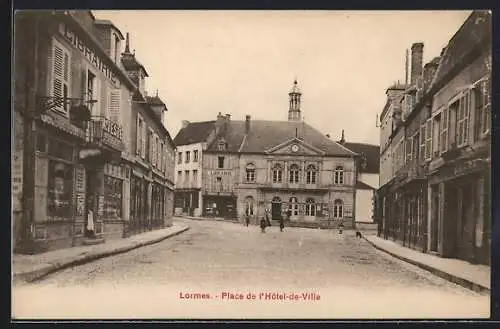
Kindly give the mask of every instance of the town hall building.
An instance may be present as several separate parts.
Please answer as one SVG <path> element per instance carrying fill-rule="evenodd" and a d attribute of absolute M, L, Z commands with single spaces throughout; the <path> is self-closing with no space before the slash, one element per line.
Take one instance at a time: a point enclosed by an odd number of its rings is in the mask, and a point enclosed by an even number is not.
<path fill-rule="evenodd" d="M 253 223 L 257 223 L 267 209 L 274 221 L 287 213 L 290 214 L 290 225 L 321 227 L 335 226 L 343 221 L 345 227 L 353 227 L 355 218 L 355 195 L 357 154 L 341 144 L 332 140 L 302 120 L 301 107 L 301 93 L 296 80 L 289 94 L 288 121 L 252 120 L 250 115 L 246 115 L 245 120 L 231 120 L 231 116 L 219 114 L 213 124 L 215 133 L 205 145 L 202 160 L 202 176 L 201 192 L 202 216 L 211 216 L 243 220 L 247 214 Z M 189 125 L 179 132 L 183 136 Z"/>

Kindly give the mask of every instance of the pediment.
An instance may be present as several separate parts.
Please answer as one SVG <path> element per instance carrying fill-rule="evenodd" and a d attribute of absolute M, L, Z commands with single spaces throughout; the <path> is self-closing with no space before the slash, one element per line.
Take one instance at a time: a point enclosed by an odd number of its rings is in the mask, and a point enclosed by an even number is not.
<path fill-rule="evenodd" d="M 265 152 L 268 154 L 275 154 L 298 155 L 324 155 L 325 152 L 309 144 L 298 138 L 293 138 L 284 142 L 269 148 Z"/>

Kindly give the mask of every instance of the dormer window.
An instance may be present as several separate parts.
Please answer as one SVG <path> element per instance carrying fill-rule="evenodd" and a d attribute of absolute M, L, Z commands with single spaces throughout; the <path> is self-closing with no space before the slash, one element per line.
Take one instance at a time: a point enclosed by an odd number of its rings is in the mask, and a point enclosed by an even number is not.
<path fill-rule="evenodd" d="M 112 37 L 114 40 L 114 49 L 113 58 L 115 63 L 117 63 L 119 58 L 120 50 L 120 40 L 119 36 L 115 33 L 114 34 L 113 32 Z"/>
<path fill-rule="evenodd" d="M 218 150 L 221 151 L 225 151 L 226 149 L 226 144 L 225 140 L 221 139 L 218 143 Z"/>

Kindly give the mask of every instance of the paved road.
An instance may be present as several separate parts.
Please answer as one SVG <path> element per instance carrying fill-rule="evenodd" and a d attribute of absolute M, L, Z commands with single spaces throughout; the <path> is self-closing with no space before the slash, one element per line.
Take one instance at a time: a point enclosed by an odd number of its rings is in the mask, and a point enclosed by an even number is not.
<path fill-rule="evenodd" d="M 15 286 L 13 290 L 13 315 L 20 316 L 98 318 L 364 318 L 393 318 L 410 317 L 414 318 L 489 317 L 489 296 L 480 295 L 438 278 L 429 273 L 395 259 L 373 248 L 365 241 L 348 234 L 339 235 L 333 231 L 311 229 L 287 228 L 282 234 L 277 227 L 272 227 L 263 235 L 256 226 L 246 227 L 231 223 L 186 220 L 191 230 L 160 243 L 56 273 L 37 283 Z"/>

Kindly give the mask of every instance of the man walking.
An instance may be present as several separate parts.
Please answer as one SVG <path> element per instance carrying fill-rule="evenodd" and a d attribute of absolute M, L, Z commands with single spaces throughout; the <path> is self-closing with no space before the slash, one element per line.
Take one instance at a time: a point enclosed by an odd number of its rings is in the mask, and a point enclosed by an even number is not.
<path fill-rule="evenodd" d="M 281 215 L 279 219 L 280 231 L 283 232 L 284 226 L 284 219 L 283 217 L 285 216 Z"/>

